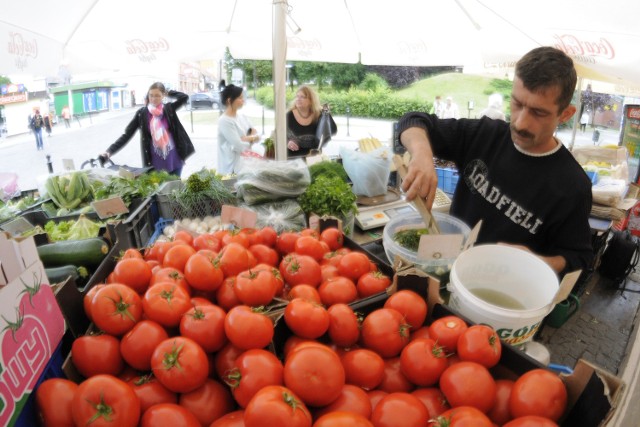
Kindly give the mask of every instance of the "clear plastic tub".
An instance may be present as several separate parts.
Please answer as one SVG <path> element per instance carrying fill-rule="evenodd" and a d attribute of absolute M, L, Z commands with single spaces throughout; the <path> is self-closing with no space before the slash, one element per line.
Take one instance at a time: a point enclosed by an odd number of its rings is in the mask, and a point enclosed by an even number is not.
<path fill-rule="evenodd" d="M 445 258 L 426 260 L 418 260 L 418 255 L 416 251 L 412 251 L 403 247 L 393 240 L 395 233 L 401 229 L 408 228 L 418 228 L 425 227 L 424 223 L 419 213 L 415 212 L 407 215 L 401 215 L 391 219 L 384 228 L 383 235 L 383 244 L 387 258 L 392 265 L 397 254 L 406 260 L 413 263 L 418 267 L 426 272 L 441 275 L 448 273 L 451 268 L 455 258 Z M 432 212 L 442 234 L 461 234 L 464 236 L 463 243 L 470 233 L 470 228 L 462 221 L 450 215 L 438 212 Z"/>

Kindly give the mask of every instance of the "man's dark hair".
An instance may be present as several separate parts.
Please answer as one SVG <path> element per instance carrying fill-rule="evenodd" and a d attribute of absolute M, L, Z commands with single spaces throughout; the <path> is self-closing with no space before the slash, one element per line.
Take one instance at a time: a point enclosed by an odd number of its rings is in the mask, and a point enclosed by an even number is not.
<path fill-rule="evenodd" d="M 228 84 L 222 91 L 221 94 L 221 101 L 223 105 L 227 106 L 227 99 L 231 102 L 238 98 L 242 96 L 243 88 L 232 84 Z"/>
<path fill-rule="evenodd" d="M 529 91 L 534 92 L 555 86 L 560 87 L 560 93 L 556 102 L 559 108 L 558 113 L 562 112 L 566 108 L 570 105 L 575 89 L 577 81 L 577 75 L 572 59 L 561 50 L 551 47 L 540 47 L 532 50 L 522 57 L 516 64 L 515 75 L 522 80 L 523 84 Z"/>

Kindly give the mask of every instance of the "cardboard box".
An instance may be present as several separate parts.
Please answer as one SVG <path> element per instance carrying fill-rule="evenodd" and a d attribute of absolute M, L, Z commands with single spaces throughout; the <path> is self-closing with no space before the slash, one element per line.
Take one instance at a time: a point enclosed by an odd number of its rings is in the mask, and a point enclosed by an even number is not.
<path fill-rule="evenodd" d="M 63 317 L 38 256 L 35 244 L 32 238 L 14 240 L 6 233 L 0 233 L 0 317 L 4 324 L 0 332 L 0 426 L 10 426 L 14 424 L 27 400 L 56 350 L 65 332 L 65 326 Z"/>

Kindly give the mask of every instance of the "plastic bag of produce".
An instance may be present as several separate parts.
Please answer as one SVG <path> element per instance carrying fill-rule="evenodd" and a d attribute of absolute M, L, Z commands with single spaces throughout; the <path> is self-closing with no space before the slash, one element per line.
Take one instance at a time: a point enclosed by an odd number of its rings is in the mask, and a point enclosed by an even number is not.
<path fill-rule="evenodd" d="M 250 205 L 296 197 L 305 191 L 311 181 L 309 170 L 305 162 L 301 159 L 282 161 L 248 158 L 242 158 L 241 165 L 237 175 L 236 187 L 237 191 L 237 197 Z"/>
<path fill-rule="evenodd" d="M 21 193 L 17 183 L 18 175 L 14 173 L 0 173 L 0 198 L 4 201 L 20 196 Z"/>
<path fill-rule="evenodd" d="M 340 147 L 340 154 L 343 165 L 353 184 L 353 194 L 371 197 L 385 194 L 387 191 L 387 184 L 389 179 L 391 164 L 391 151 L 386 147 L 382 147 L 366 153 L 352 150 L 345 147 Z"/>
<path fill-rule="evenodd" d="M 257 218 L 256 227 L 263 227 L 268 226 L 272 227 L 279 233 L 291 230 L 301 230 L 307 227 L 306 215 L 302 210 L 298 202 L 293 199 L 282 200 L 284 201 L 270 202 L 256 205 L 246 206 L 244 207 L 257 213 Z"/>

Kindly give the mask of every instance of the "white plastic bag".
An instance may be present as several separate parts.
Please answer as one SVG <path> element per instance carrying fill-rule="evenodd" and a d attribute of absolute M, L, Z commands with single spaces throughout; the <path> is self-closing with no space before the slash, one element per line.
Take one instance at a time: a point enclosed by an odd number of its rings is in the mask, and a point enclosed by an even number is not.
<path fill-rule="evenodd" d="M 375 150 L 365 153 L 359 151 L 355 151 L 345 147 L 340 147 L 340 154 L 344 168 L 353 183 L 352 191 L 357 195 L 372 197 L 382 195 L 387 192 L 388 182 L 390 173 L 392 152 L 386 147 L 381 147 Z"/>
<path fill-rule="evenodd" d="M 14 173 L 0 173 L 0 199 L 4 201 L 20 196 L 21 192 L 18 186 L 18 175 Z"/>

